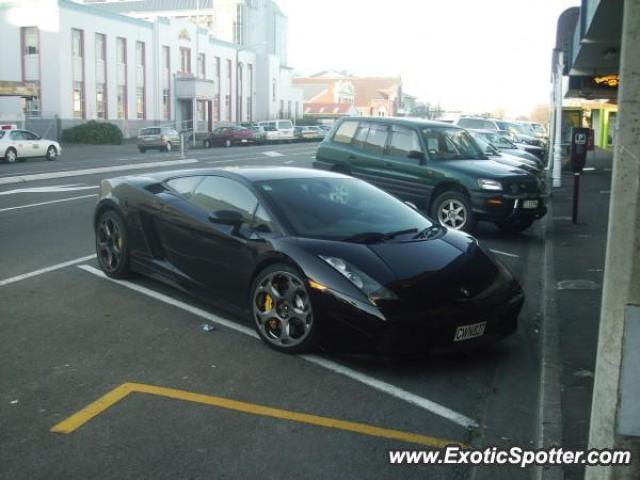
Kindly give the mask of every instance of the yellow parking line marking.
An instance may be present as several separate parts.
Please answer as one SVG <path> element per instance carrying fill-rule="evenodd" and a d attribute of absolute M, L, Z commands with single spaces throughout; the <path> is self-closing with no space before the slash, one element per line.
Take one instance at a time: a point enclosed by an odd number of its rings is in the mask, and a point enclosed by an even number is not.
<path fill-rule="evenodd" d="M 459 445 L 463 447 L 468 446 L 461 442 L 375 426 L 363 423 L 347 421 L 275 408 L 213 396 L 205 395 L 176 389 L 136 383 L 124 383 L 92 403 L 51 428 L 52 432 L 68 434 L 72 433 L 93 418 L 106 410 L 131 393 L 142 393 L 207 405 L 259 416 L 274 418 L 339 430 L 352 432 L 369 436 L 394 440 L 422 445 L 435 448 L 442 448 L 448 445 Z"/>

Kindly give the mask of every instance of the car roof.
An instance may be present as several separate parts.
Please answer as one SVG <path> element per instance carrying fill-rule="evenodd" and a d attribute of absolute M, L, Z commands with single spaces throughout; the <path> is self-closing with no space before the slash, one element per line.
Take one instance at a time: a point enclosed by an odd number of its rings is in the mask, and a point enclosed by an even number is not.
<path fill-rule="evenodd" d="M 349 176 L 329 171 L 306 168 L 271 166 L 260 166 L 252 167 L 248 166 L 246 167 L 233 167 L 189 169 L 166 171 L 148 174 L 129 176 L 127 177 L 132 179 L 136 177 L 140 179 L 151 178 L 157 181 L 164 181 L 172 178 L 184 176 L 207 175 L 214 175 L 243 180 L 247 181 L 251 183 L 259 181 L 298 178 L 351 178 Z"/>
<path fill-rule="evenodd" d="M 411 118 L 397 117 L 379 117 L 359 116 L 353 117 L 344 117 L 344 121 L 364 121 L 372 123 L 382 123 L 407 126 L 408 127 L 416 127 L 420 128 L 427 127 L 438 127 L 461 128 L 448 123 L 429 120 Z"/>

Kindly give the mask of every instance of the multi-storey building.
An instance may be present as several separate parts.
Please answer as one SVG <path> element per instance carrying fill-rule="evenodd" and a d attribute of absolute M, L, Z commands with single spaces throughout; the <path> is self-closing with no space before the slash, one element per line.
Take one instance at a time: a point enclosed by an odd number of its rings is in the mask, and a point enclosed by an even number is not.
<path fill-rule="evenodd" d="M 290 69 L 283 68 L 279 57 L 216 38 L 210 31 L 187 18 L 155 16 L 150 20 L 114 13 L 106 9 L 65 0 L 30 0 L 6 3 L 0 10 L 0 39 L 5 48 L 5 59 L 0 65 L 0 80 L 14 87 L 14 96 L 10 88 L 3 89 L 0 98 L 0 118 L 25 115 L 34 129 L 41 131 L 51 125 L 50 119 L 55 117 L 59 129 L 89 120 L 106 120 L 118 124 L 126 136 L 135 135 L 140 127 L 152 124 L 175 124 L 180 129 L 193 127 L 200 131 L 211 129 L 216 122 L 254 121 L 287 116 L 296 119 L 302 112 L 302 91 L 291 87 Z"/>

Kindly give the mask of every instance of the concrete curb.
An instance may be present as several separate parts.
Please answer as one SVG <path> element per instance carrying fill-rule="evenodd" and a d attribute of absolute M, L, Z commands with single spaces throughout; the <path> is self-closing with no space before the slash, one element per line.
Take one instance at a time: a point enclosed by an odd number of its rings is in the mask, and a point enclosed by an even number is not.
<path fill-rule="evenodd" d="M 549 237 L 553 232 L 553 206 L 550 201 L 544 227 L 544 248 L 542 290 L 541 302 L 542 322 L 540 328 L 540 366 L 537 433 L 536 447 L 545 449 L 562 445 L 561 367 L 559 352 L 559 331 L 556 302 L 556 282 L 553 261 L 553 242 Z M 564 480 L 564 472 L 562 466 L 535 467 L 533 478 L 537 480 Z"/>

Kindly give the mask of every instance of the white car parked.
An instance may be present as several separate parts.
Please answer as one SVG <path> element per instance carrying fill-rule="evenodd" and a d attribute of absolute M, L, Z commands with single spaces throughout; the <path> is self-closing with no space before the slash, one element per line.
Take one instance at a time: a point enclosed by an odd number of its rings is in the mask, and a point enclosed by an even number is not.
<path fill-rule="evenodd" d="M 292 141 L 295 139 L 293 123 L 289 120 L 273 120 L 271 121 L 266 121 L 258 122 L 258 126 L 263 127 L 266 134 L 266 140 L 275 142 L 282 141 Z"/>
<path fill-rule="evenodd" d="M 59 143 L 55 141 L 41 138 L 40 136 L 30 131 L 18 129 L 13 129 L 9 130 L 0 130 L 0 154 L 5 162 L 12 163 L 34 157 L 44 157 L 48 160 L 52 161 L 57 159 L 61 152 L 61 148 Z"/>

